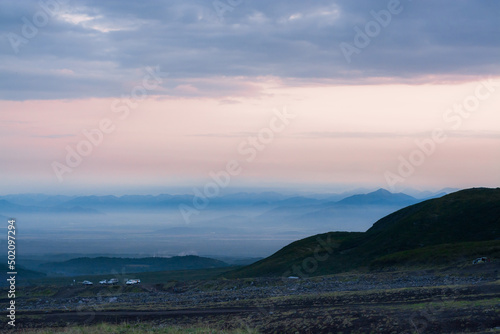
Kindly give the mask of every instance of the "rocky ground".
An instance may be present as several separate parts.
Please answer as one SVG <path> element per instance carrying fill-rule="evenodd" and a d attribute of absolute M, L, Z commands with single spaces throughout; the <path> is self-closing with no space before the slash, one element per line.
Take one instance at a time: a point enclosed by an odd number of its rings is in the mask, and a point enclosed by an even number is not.
<path fill-rule="evenodd" d="M 43 286 L 21 287 L 16 301 L 19 327 L 30 327 L 64 326 L 97 322 L 148 321 L 157 326 L 170 324 L 183 325 L 201 324 L 221 328 L 252 328 L 264 333 L 424 333 L 493 332 L 500 329 L 500 284 L 497 264 L 493 263 L 478 267 L 471 267 L 464 270 L 434 271 L 430 270 L 348 274 L 298 279 L 290 278 L 266 278 L 180 282 L 168 282 L 152 285 L 146 283 L 136 286 L 79 286 L 57 287 Z"/>

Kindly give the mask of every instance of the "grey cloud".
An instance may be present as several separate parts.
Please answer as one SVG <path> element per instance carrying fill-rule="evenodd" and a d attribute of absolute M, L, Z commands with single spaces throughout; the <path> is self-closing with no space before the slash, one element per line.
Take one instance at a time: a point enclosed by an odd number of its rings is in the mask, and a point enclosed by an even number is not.
<path fill-rule="evenodd" d="M 159 65 L 163 71 L 169 72 L 169 82 L 161 93 L 171 95 L 236 96 L 244 92 L 245 87 L 230 87 L 219 92 L 199 79 L 219 76 L 242 77 L 277 76 L 289 80 L 328 80 L 349 84 L 372 78 L 384 77 L 407 83 L 429 75 L 451 77 L 500 75 L 500 27 L 498 23 L 500 1 L 401 1 L 402 12 L 392 17 L 391 22 L 347 63 L 339 46 L 343 42 L 352 44 L 356 33 L 354 27 L 364 28 L 366 23 L 374 19 L 369 12 L 387 9 L 388 1 L 306 1 L 302 0 L 244 1 L 220 20 L 210 1 L 107 1 L 87 0 L 83 1 L 68 1 L 46 26 L 40 27 L 37 34 L 15 54 L 7 37 L 9 32 L 22 35 L 23 16 L 29 19 L 41 9 L 37 1 L 0 2 L 0 65 L 0 98 L 19 100 L 27 99 L 117 96 L 123 93 L 123 83 L 136 80 L 136 73 L 147 66 Z M 184 83 L 190 79 L 198 80 L 198 93 L 172 89 Z M 72 70 L 76 76 L 58 75 L 57 70 Z"/>

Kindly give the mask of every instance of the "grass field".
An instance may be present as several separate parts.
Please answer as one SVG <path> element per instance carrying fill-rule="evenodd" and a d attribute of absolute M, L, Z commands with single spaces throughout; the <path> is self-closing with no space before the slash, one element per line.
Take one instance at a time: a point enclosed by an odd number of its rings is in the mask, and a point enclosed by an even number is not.
<path fill-rule="evenodd" d="M 500 258 L 500 240 L 493 240 L 495 241 L 469 242 L 437 245 L 425 247 L 417 249 L 404 251 L 391 254 L 375 259 L 371 264 L 371 269 L 377 269 L 391 267 L 417 267 L 419 266 L 427 268 L 435 266 L 456 266 L 469 265 L 474 258 L 486 256 L 492 259 Z"/>
<path fill-rule="evenodd" d="M 174 326 L 171 327 L 161 326 L 145 323 L 139 323 L 131 324 L 127 323 L 117 324 L 110 324 L 102 323 L 98 325 L 86 326 L 77 326 L 58 329 L 51 328 L 47 329 L 29 329 L 21 331 L 21 333 L 32 334 L 93 334 L 97 333 L 102 334 L 157 334 L 235 334 L 259 334 L 255 331 L 246 329 L 227 330 L 223 330 L 206 327 L 204 328 L 194 328 Z"/>

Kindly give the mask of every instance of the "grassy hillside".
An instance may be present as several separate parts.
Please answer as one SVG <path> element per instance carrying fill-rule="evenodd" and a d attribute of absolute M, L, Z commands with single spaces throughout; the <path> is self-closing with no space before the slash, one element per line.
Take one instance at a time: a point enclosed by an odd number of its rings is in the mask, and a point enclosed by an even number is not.
<path fill-rule="evenodd" d="M 400 264 L 408 263 L 431 264 L 453 260 L 443 255 L 436 263 L 436 254 L 443 253 L 451 255 L 456 263 L 460 258 L 468 262 L 472 256 L 498 256 L 497 242 L 481 243 L 485 241 L 500 240 L 500 188 L 492 189 L 478 188 L 465 190 L 412 205 L 391 214 L 379 220 L 365 233 L 332 232 L 307 238 L 290 244 L 271 256 L 256 263 L 232 272 L 231 277 L 272 276 L 281 275 L 306 276 L 330 274 L 371 266 L 380 267 L 394 262 Z M 330 240 L 325 248 L 325 238 Z M 436 248 L 431 246 L 444 245 Z"/>
<path fill-rule="evenodd" d="M 27 269 L 20 267 L 16 267 L 15 272 L 17 272 L 17 276 L 23 278 L 37 278 L 44 277 L 47 275 L 44 273 Z M 3 265 L 0 265 L 0 272 L 2 276 L 0 276 L 2 279 L 2 283 L 4 277 L 7 277 L 7 272 L 11 272 L 11 269 L 10 271 L 8 267 L 9 266 L 1 264 Z"/>
<path fill-rule="evenodd" d="M 320 234 L 296 241 L 288 245 L 269 257 L 247 266 L 226 274 L 224 276 L 229 278 L 238 277 L 267 276 L 266 275 L 302 276 L 293 270 L 294 266 L 301 268 L 305 259 L 326 259 L 318 262 L 325 262 L 329 265 L 319 267 L 316 274 L 329 272 L 329 268 L 333 268 L 337 271 L 341 271 L 345 264 L 340 258 L 334 263 L 331 258 L 338 254 L 338 249 L 341 244 L 346 241 L 358 237 L 363 232 L 328 232 L 330 233 Z"/>
<path fill-rule="evenodd" d="M 493 241 L 469 242 L 436 245 L 399 252 L 380 257 L 371 262 L 370 269 L 380 269 L 398 267 L 414 267 L 419 266 L 423 267 L 438 266 L 450 266 L 448 265 L 463 266 L 470 265 L 473 259 L 485 256 L 492 259 L 500 259 L 500 240 Z"/>
<path fill-rule="evenodd" d="M 17 276 L 15 274 L 16 285 L 20 285 L 24 284 L 30 280 L 35 279 L 39 279 L 47 276 L 45 275 L 47 274 L 23 268 L 21 267 L 16 267 Z M 0 265 L 0 287 L 4 287 L 10 284 L 7 280 L 11 275 L 6 274 L 10 271 L 7 265 Z"/>
<path fill-rule="evenodd" d="M 366 232 L 358 238 L 347 241 L 340 246 L 340 251 L 356 254 L 356 261 L 365 265 L 377 257 L 401 251 L 419 248 L 439 244 L 500 239 L 500 188 L 494 189 L 479 188 L 464 190 L 435 199 L 428 200 L 402 209 L 379 220 Z"/>

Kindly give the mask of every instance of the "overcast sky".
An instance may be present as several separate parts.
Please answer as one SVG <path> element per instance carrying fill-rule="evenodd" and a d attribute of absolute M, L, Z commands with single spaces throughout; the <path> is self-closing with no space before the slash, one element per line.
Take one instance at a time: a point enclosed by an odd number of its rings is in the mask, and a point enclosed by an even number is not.
<path fill-rule="evenodd" d="M 169 192 L 169 187 L 202 186 L 210 182 L 210 173 L 224 170 L 230 160 L 240 162 L 241 172 L 231 178 L 231 185 L 287 186 L 309 190 L 331 184 L 331 190 L 361 186 L 432 189 L 443 187 L 498 186 L 500 179 L 500 111 L 500 3 L 496 1 L 310 1 L 303 0 L 253 1 L 249 0 L 193 1 L 99 1 L 45 0 L 41 1 L 0 1 L 0 163 L 2 192 L 123 192 Z M 96 137 L 88 154 L 82 141 L 89 141 L 87 134 L 104 123 L 108 132 Z M 277 111 L 293 114 L 279 132 L 270 125 Z M 68 165 L 68 152 L 79 148 L 85 153 Z M 442 137 L 432 139 L 432 132 L 443 129 Z M 405 174 L 402 160 L 410 162 L 409 171 Z M 264 137 L 255 145 L 250 138 L 260 135 Z M 452 111 L 457 104 L 471 111 Z M 432 146 L 421 146 L 430 139 Z"/>

